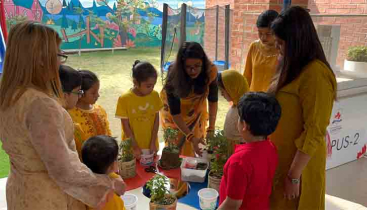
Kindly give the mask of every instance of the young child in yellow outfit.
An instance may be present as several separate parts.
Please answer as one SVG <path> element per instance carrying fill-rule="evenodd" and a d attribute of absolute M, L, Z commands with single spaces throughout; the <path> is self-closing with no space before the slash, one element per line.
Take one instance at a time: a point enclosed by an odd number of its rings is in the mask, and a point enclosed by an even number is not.
<path fill-rule="evenodd" d="M 115 139 L 111 137 L 103 135 L 99 135 L 91 138 L 84 142 L 82 148 L 82 158 L 85 165 L 91 169 L 94 173 L 99 174 L 108 174 L 111 179 L 121 179 L 121 177 L 115 173 L 118 171 L 118 164 L 117 160 L 118 156 L 118 145 Z M 102 210 L 125 210 L 124 203 L 120 196 L 114 193 L 110 193 L 107 198 L 107 200 Z M 92 208 L 88 208 L 91 210 Z"/>
<path fill-rule="evenodd" d="M 239 117 L 237 106 L 240 98 L 247 92 L 249 91 L 249 86 L 245 78 L 238 71 L 234 70 L 226 70 L 219 74 L 218 79 L 218 85 L 222 95 L 228 102 L 232 102 L 232 104 L 228 111 L 225 119 L 224 128 L 224 134 L 229 142 L 228 155 L 232 155 L 235 149 L 235 145 L 239 143 L 242 137 L 237 128 L 237 124 Z"/>
<path fill-rule="evenodd" d="M 271 10 L 267 10 L 262 13 L 259 16 L 256 23 L 259 39 L 251 43 L 246 59 L 246 63 L 244 71 L 244 75 L 249 83 L 250 91 L 267 91 L 274 75 L 275 75 L 277 60 L 279 53 L 278 49 L 275 46 L 275 39 L 273 34 L 270 28 L 271 24 L 278 15 L 277 11 Z"/>
<path fill-rule="evenodd" d="M 112 135 L 109 127 L 109 123 L 107 118 L 107 114 L 103 107 L 95 104 L 99 97 L 99 93 L 100 83 L 97 76 L 93 72 L 86 70 L 82 70 L 78 72 L 82 77 L 82 82 L 81 89 L 84 93 L 82 97 L 78 101 L 76 107 L 68 110 L 68 111 L 74 122 L 77 126 L 75 128 L 74 136 L 78 153 L 80 153 L 81 144 L 89 138 L 93 136 L 100 135 L 106 135 L 110 136 Z"/>
<path fill-rule="evenodd" d="M 122 129 L 122 141 L 128 138 L 132 139 L 135 157 L 139 159 L 143 149 L 150 150 L 150 154 L 157 152 L 159 148 L 157 136 L 159 125 L 159 111 L 163 106 L 163 104 L 158 93 L 153 89 L 157 81 L 157 72 L 151 63 L 145 62 L 135 61 L 132 72 L 134 87 L 123 94 L 119 97 L 116 110 L 116 117 L 121 119 Z"/>
<path fill-rule="evenodd" d="M 83 90 L 81 90 L 82 81 L 82 77 L 80 73 L 76 70 L 69 66 L 64 65 L 60 65 L 59 71 L 60 79 L 62 85 L 64 96 L 65 101 L 64 102 L 64 109 L 69 110 L 74 109 L 78 101 L 83 95 Z M 78 137 L 73 139 L 75 139 L 76 148 L 80 158 L 81 156 L 81 148 L 82 144 L 81 139 L 87 139 L 82 131 L 80 124 L 74 122 L 74 126 L 75 130 L 74 135 Z"/>

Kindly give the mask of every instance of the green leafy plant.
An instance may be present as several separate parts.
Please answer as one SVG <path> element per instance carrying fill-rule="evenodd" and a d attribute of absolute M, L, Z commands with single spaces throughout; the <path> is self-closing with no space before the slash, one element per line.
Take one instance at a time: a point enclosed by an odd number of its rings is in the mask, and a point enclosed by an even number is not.
<path fill-rule="evenodd" d="M 347 59 L 348 61 L 363 62 L 367 62 L 367 47 L 365 46 L 357 46 L 353 47 L 350 47 L 348 50 L 347 55 Z"/>
<path fill-rule="evenodd" d="M 224 131 L 222 130 L 217 130 L 212 137 L 209 138 L 210 146 L 212 149 L 214 157 L 211 163 L 211 168 L 210 175 L 212 176 L 221 177 L 223 174 L 223 169 L 226 162 L 228 158 L 228 142 L 224 135 Z"/>
<path fill-rule="evenodd" d="M 164 133 L 163 137 L 167 145 L 165 148 L 165 149 L 170 151 L 173 152 L 177 152 L 178 154 L 179 150 L 178 148 L 175 144 L 176 138 L 177 140 L 178 132 L 180 132 L 176 129 L 170 128 L 166 128 L 165 130 L 164 128 Z"/>
<path fill-rule="evenodd" d="M 132 144 L 132 139 L 128 138 L 130 139 L 122 140 L 119 146 L 119 160 L 123 162 L 128 162 L 134 159 L 133 149 Z"/>
<path fill-rule="evenodd" d="M 207 141 L 206 144 L 207 142 L 206 148 L 207 150 L 212 152 L 214 151 L 214 147 L 215 147 L 220 144 L 222 140 L 221 136 L 223 136 L 223 138 L 225 138 L 224 135 L 224 131 L 222 130 L 216 130 L 213 134 L 208 136 L 206 140 Z"/>
<path fill-rule="evenodd" d="M 169 205 L 175 202 L 176 199 L 174 195 L 170 194 L 169 188 L 168 190 L 166 186 L 169 186 L 169 179 L 166 177 L 162 175 L 158 174 L 156 174 L 153 178 L 148 181 L 146 185 L 147 187 L 150 191 L 151 198 L 151 202 L 161 205 Z"/>

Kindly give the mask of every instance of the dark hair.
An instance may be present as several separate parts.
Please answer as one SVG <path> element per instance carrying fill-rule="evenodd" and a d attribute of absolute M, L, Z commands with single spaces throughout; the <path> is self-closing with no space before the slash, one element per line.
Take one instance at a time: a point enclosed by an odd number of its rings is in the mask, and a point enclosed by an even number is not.
<path fill-rule="evenodd" d="M 91 169 L 94 173 L 101 174 L 105 174 L 110 166 L 115 162 L 118 156 L 118 145 L 116 139 L 112 137 L 104 135 L 99 135 L 90 138 L 83 143 L 81 152 L 83 161 L 86 166 Z"/>
<path fill-rule="evenodd" d="M 217 83 L 220 88 L 225 89 L 222 77 L 222 74 L 220 73 L 218 73 L 217 81 L 219 81 Z"/>
<path fill-rule="evenodd" d="M 269 94 L 262 92 L 248 92 L 241 97 L 238 104 L 238 111 L 240 120 L 245 122 L 249 127 L 250 132 L 255 136 L 264 136 L 266 137 L 274 132 L 278 124 L 279 120 L 281 116 L 281 107 L 276 98 Z"/>
<path fill-rule="evenodd" d="M 273 10 L 267 10 L 263 12 L 259 15 L 259 16 L 257 20 L 256 25 L 259 28 L 270 28 L 271 24 L 278 16 L 279 15 L 277 11 Z"/>
<path fill-rule="evenodd" d="M 82 77 L 80 73 L 76 70 L 69 66 L 64 65 L 60 65 L 59 70 L 59 75 L 62 86 L 63 92 L 69 93 L 73 91 L 72 90 L 82 85 Z"/>
<path fill-rule="evenodd" d="M 291 82 L 299 76 L 306 65 L 307 65 L 314 60 L 317 59 L 324 63 L 332 71 L 330 66 L 326 59 L 321 43 L 319 39 L 314 25 L 310 15 L 304 8 L 297 6 L 286 9 L 272 23 L 271 28 L 276 36 L 277 37 L 285 42 L 284 50 L 284 54 L 282 58 L 278 63 L 277 68 L 277 72 L 269 89 L 269 93 L 276 93 L 283 87 Z"/>
<path fill-rule="evenodd" d="M 194 93 L 198 94 L 202 94 L 204 93 L 209 82 L 209 76 L 208 72 L 212 65 L 200 44 L 196 42 L 184 42 L 178 51 L 176 59 L 174 63 L 170 66 L 164 87 L 167 93 L 173 94 L 181 98 L 187 97 L 193 89 Z M 201 72 L 197 78 L 193 79 L 186 73 L 186 59 L 202 59 L 202 68 Z"/>
<path fill-rule="evenodd" d="M 85 92 L 89 90 L 96 82 L 99 82 L 99 80 L 96 74 L 88 70 L 80 70 L 79 72 L 82 76 L 82 83 L 81 90 L 83 90 Z"/>
<path fill-rule="evenodd" d="M 142 62 L 138 60 L 136 60 L 133 65 L 132 72 L 132 76 L 139 84 L 142 82 L 146 81 L 150 78 L 153 77 L 157 78 L 158 75 L 156 70 L 152 64 L 148 62 Z"/>

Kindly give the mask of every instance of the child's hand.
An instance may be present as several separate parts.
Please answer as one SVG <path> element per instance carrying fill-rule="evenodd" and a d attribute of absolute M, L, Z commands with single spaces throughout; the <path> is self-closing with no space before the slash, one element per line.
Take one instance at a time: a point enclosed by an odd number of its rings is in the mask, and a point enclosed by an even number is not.
<path fill-rule="evenodd" d="M 155 153 L 154 154 L 156 155 L 158 151 L 157 147 L 156 147 L 155 143 L 153 144 L 151 144 L 150 149 L 151 154 Z"/>
<path fill-rule="evenodd" d="M 114 179 L 114 190 L 116 194 L 120 195 L 120 196 L 124 194 L 126 190 L 126 185 L 122 178 L 119 175 L 119 177 Z"/>
<path fill-rule="evenodd" d="M 136 147 L 133 147 L 134 156 L 136 159 L 140 159 L 141 157 L 142 152 L 140 148 L 138 146 L 134 146 Z"/>

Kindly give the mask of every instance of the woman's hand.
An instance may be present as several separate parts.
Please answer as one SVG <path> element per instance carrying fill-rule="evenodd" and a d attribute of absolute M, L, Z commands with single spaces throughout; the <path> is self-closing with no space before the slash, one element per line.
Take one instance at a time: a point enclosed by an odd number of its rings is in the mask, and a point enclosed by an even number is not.
<path fill-rule="evenodd" d="M 284 181 L 285 181 L 285 188 L 284 197 L 288 199 L 289 200 L 291 200 L 299 197 L 300 193 L 300 182 L 296 183 L 292 183 L 292 178 L 291 178 L 288 176 L 287 175 Z M 299 178 L 296 179 L 300 180 Z"/>
<path fill-rule="evenodd" d="M 192 141 L 193 147 L 196 154 L 200 156 L 202 155 L 202 152 L 199 146 L 199 144 L 201 144 L 205 145 L 204 139 L 203 138 L 199 138 L 193 137 L 191 141 Z"/>

